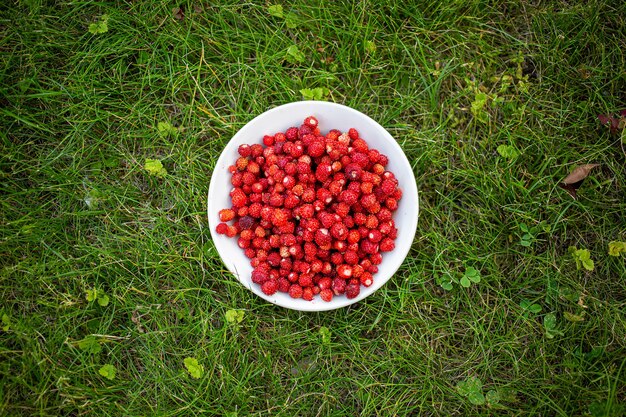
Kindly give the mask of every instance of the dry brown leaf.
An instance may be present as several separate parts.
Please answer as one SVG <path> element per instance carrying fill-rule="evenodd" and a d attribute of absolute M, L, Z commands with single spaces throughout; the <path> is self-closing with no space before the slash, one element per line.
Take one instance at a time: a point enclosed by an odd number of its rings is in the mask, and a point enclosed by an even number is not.
<path fill-rule="evenodd" d="M 182 6 L 180 7 L 174 7 L 172 10 L 173 17 L 178 20 L 182 21 L 184 18 L 184 11 Z"/>
<path fill-rule="evenodd" d="M 570 174 L 558 185 L 564 189 L 575 199 L 577 198 L 577 190 L 581 185 L 584 180 L 589 174 L 592 169 L 600 165 L 601 164 L 587 164 L 578 166 L 572 170 Z"/>

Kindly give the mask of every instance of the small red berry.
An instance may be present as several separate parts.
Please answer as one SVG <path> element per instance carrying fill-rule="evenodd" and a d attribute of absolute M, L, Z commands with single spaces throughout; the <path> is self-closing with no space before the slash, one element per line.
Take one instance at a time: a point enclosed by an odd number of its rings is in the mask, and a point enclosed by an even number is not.
<path fill-rule="evenodd" d="M 318 246 L 323 247 L 330 245 L 331 241 L 331 236 L 327 228 L 321 228 L 316 231 L 315 236 L 315 242 L 316 242 Z"/>
<path fill-rule="evenodd" d="M 304 119 L 304 124 L 308 126 L 312 129 L 315 129 L 318 125 L 318 120 L 313 116 L 308 116 L 308 117 Z"/>
<path fill-rule="evenodd" d="M 328 302 L 332 301 L 333 297 L 333 291 L 329 288 L 325 288 L 327 289 L 322 289 L 320 292 L 320 296 L 323 301 Z"/>
<path fill-rule="evenodd" d="M 299 133 L 297 128 L 295 127 L 291 127 L 286 130 L 285 135 L 286 139 L 290 141 L 295 141 L 297 138 Z"/>
<path fill-rule="evenodd" d="M 303 290 L 301 286 L 297 284 L 292 284 L 289 288 L 288 292 L 291 297 L 295 299 L 301 298 L 303 294 Z"/>
<path fill-rule="evenodd" d="M 337 277 L 338 278 L 333 279 L 331 289 L 332 287 L 333 292 L 337 295 L 343 294 L 346 290 L 346 283 L 345 279 Z"/>
<path fill-rule="evenodd" d="M 349 299 L 352 299 L 357 297 L 360 293 L 360 286 L 355 284 L 348 284 L 345 290 L 346 297 Z"/>
<path fill-rule="evenodd" d="M 226 234 L 228 229 L 228 225 L 225 223 L 219 223 L 216 227 L 216 232 L 219 234 Z"/>
<path fill-rule="evenodd" d="M 310 287 L 308 287 L 303 289 L 302 299 L 306 300 L 307 301 L 312 301 L 314 296 L 313 291 Z"/>
<path fill-rule="evenodd" d="M 384 238 L 380 243 L 380 251 L 383 252 L 387 252 L 391 251 L 395 248 L 395 244 L 394 241 L 390 238 Z"/>
<path fill-rule="evenodd" d="M 339 277 L 346 279 L 350 278 L 352 275 L 352 267 L 349 265 L 344 264 L 337 267 L 337 273 Z"/>
<path fill-rule="evenodd" d="M 271 295 L 275 294 L 278 290 L 278 281 L 274 279 L 267 279 L 261 286 L 261 290 L 267 295 Z"/>
<path fill-rule="evenodd" d="M 371 273 L 367 272 L 363 272 L 361 276 L 360 277 L 360 282 L 363 286 L 367 287 L 371 286 L 373 282 L 373 278 Z"/>

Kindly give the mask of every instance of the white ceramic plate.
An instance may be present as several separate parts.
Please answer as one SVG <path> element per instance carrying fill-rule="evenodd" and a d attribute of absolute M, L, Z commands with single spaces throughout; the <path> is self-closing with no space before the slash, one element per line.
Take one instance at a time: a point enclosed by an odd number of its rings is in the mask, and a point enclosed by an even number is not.
<path fill-rule="evenodd" d="M 382 126 L 366 115 L 349 107 L 330 102 L 310 101 L 302 101 L 286 104 L 269 110 L 253 119 L 237 132 L 225 147 L 218 160 L 211 179 L 208 195 L 208 220 L 213 241 L 225 265 L 239 280 L 248 289 L 269 302 L 288 308 L 303 311 L 324 311 L 344 307 L 364 299 L 380 288 L 393 276 L 408 254 L 416 232 L 419 208 L 418 192 L 414 175 L 410 164 L 397 142 Z M 215 228 L 219 222 L 218 211 L 231 206 L 229 193 L 232 188 L 228 167 L 234 163 L 238 156 L 238 147 L 242 144 L 262 143 L 262 135 L 283 132 L 291 126 L 300 126 L 305 118 L 311 115 L 317 118 L 323 135 L 333 128 L 345 131 L 352 127 L 356 128 L 363 139 L 373 148 L 388 156 L 390 162 L 386 168 L 394 173 L 403 192 L 403 196 L 394 215 L 394 219 L 398 232 L 394 250 L 383 254 L 383 260 L 379 267 L 379 272 L 374 275 L 374 283 L 369 287 L 361 287 L 361 292 L 356 298 L 348 299 L 344 295 L 336 296 L 329 302 L 324 302 L 318 295 L 311 301 L 291 298 L 288 294 L 278 292 L 271 296 L 264 294 L 258 285 L 251 282 L 252 268 L 247 258 L 237 244 L 237 239 L 217 234 Z"/>

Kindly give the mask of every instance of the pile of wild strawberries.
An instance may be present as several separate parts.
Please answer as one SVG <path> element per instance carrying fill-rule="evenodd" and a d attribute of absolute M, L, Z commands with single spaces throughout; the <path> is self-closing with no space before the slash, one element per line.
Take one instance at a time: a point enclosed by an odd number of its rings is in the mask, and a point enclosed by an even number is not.
<path fill-rule="evenodd" d="M 383 258 L 381 253 L 393 250 L 398 231 L 392 217 L 402 196 L 402 192 L 393 173 L 385 169 L 389 159 L 375 149 L 371 149 L 353 127 L 346 134 L 334 129 L 323 136 L 320 132 L 317 119 L 310 115 L 299 128 L 291 127 L 284 132 L 263 136 L 263 144 L 241 145 L 238 149 L 239 157 L 229 169 L 233 188 L 230 194 L 232 207 L 220 210 L 216 231 L 229 237 L 238 237 L 238 246 L 243 249 L 253 268 L 251 279 L 269 296 L 281 290 L 293 297 L 310 301 L 317 293 L 325 301 L 331 301 L 333 296 L 344 294 L 348 298 L 358 297 L 361 285 L 370 286 Z"/>

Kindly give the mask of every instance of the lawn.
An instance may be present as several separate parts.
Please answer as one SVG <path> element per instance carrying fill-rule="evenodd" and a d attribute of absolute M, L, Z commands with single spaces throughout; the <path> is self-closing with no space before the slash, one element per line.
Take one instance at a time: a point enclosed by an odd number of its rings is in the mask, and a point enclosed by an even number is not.
<path fill-rule="evenodd" d="M 626 132 L 602 126 L 597 116 L 626 109 L 626 4 L 619 0 L 563 1 L 299 1 L 279 3 L 182 1 L 54 2 L 27 0 L 0 5 L 0 296 L 0 415 L 15 416 L 265 416 L 372 416 L 465 415 L 616 416 L 626 414 L 626 253 L 609 254 L 609 243 L 626 241 Z M 389 283 L 369 298 L 347 308 L 321 313 L 302 313 L 271 305 L 244 288 L 224 267 L 210 239 L 205 199 L 216 159 L 233 134 L 255 116 L 278 105 L 314 97 L 348 105 L 373 117 L 395 137 L 412 163 L 421 201 L 418 229 L 409 256 Z M 597 163 L 573 197 L 558 185 L 577 165 Z M 160 160 L 167 173 L 157 177 L 144 168 L 148 160 Z M 460 285 L 465 272 L 476 270 L 481 280 Z"/>

